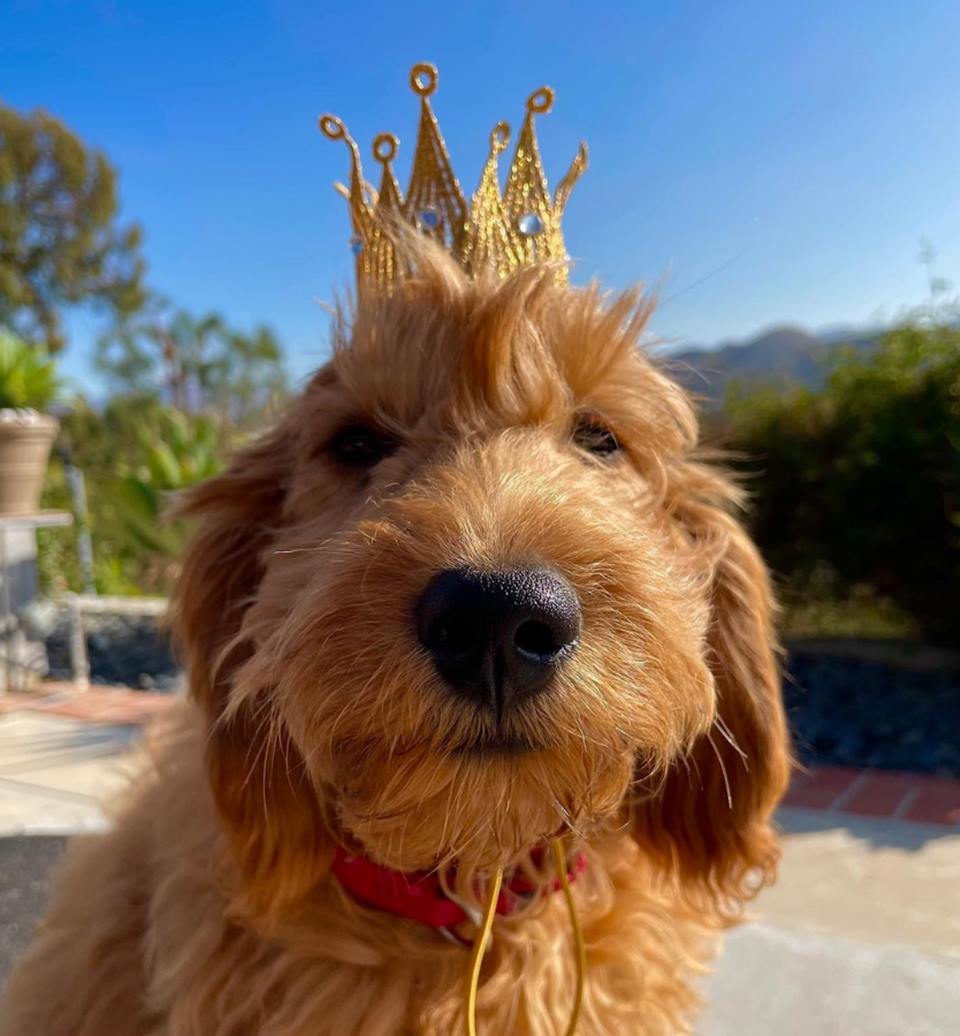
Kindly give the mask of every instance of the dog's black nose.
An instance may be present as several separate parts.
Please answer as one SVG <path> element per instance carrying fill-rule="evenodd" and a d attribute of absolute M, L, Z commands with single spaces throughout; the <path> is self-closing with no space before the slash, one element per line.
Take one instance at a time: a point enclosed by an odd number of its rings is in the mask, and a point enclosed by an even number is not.
<path fill-rule="evenodd" d="M 580 605 L 572 586 L 557 573 L 544 569 L 523 569 L 489 572 L 453 568 L 439 573 L 433 578 L 417 602 L 416 617 L 420 642 L 430 653 L 438 671 L 452 689 L 495 711 L 498 718 L 509 708 L 541 691 L 560 662 L 574 650 L 581 627 Z"/>

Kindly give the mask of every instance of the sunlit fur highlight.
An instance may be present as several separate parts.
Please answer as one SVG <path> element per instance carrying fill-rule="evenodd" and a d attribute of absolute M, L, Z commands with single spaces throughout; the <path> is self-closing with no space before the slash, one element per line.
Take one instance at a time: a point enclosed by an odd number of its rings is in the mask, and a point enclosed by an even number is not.
<path fill-rule="evenodd" d="M 580 1034 L 689 1032 L 697 1004 L 695 980 L 715 950 L 717 935 L 776 870 L 777 848 L 770 821 L 789 770 L 767 572 L 735 516 L 740 494 L 723 472 L 697 456 L 697 424 L 690 401 L 637 346 L 650 308 L 642 296 L 560 287 L 551 268 L 527 268 L 505 280 L 468 281 L 442 250 L 406 242 L 412 273 L 392 296 L 337 315 L 334 355 L 266 436 L 239 452 L 225 472 L 188 494 L 182 512 L 198 521 L 180 579 L 176 615 L 193 697 L 112 831 L 75 845 L 40 935 L 12 980 L 0 1030 L 7 1036 L 325 1036 L 447 1036 L 462 1029 L 466 954 L 428 928 L 356 905 L 328 872 L 338 842 L 401 870 L 438 867 L 458 894 L 479 902 L 490 867 L 531 867 L 529 851 L 559 833 L 590 862 L 572 888 L 587 940 L 588 973 Z M 526 756 L 477 756 L 452 749 L 489 731 L 490 719 L 448 696 L 413 633 L 412 604 L 436 570 L 463 565 L 490 569 L 549 564 L 574 586 L 584 611 L 582 641 L 549 691 L 508 720 L 511 731 L 543 746 Z M 479 991 L 481 1032 L 546 1036 L 563 1030 L 573 996 L 574 960 L 562 898 L 552 895 L 497 923 Z M 336 429 L 362 420 L 395 438 L 398 449 L 369 473 L 343 468 L 327 449 Z M 624 446 L 620 460 L 593 458 L 570 442 L 577 413 L 602 416 Z"/>

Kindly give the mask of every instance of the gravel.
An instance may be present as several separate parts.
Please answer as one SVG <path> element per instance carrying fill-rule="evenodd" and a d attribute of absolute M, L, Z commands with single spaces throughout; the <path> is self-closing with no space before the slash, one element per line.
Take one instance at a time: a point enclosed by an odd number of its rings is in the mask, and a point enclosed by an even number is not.
<path fill-rule="evenodd" d="M 174 658 L 167 635 L 156 618 L 147 616 L 93 614 L 83 617 L 92 682 L 110 686 L 115 685 L 155 691 L 176 691 L 182 686 L 183 678 L 182 668 Z M 51 679 L 70 680 L 71 674 L 69 645 L 70 631 L 66 617 L 61 617 L 46 638 L 46 645 Z"/>
<path fill-rule="evenodd" d="M 797 752 L 803 762 L 877 768 L 960 777 L 960 671 L 925 672 L 869 660 L 797 653 L 790 658 L 784 692 Z"/>

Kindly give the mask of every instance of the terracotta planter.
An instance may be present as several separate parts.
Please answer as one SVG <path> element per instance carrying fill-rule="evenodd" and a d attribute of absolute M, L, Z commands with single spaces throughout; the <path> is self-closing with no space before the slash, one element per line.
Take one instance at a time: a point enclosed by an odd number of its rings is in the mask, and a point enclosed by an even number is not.
<path fill-rule="evenodd" d="M 33 513 L 39 510 L 41 492 L 50 452 L 59 427 L 55 418 L 29 410 L 7 410 L 0 410 L 0 515 L 15 515 Z"/>

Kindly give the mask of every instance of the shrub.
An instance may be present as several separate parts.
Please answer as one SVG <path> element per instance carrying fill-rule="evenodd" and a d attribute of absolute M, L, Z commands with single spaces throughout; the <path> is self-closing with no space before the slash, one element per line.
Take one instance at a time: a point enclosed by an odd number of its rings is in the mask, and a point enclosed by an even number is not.
<path fill-rule="evenodd" d="M 754 497 L 753 530 L 771 565 L 791 587 L 803 587 L 828 573 L 833 595 L 843 598 L 867 584 L 879 600 L 889 600 L 933 640 L 954 642 L 960 639 L 960 333 L 954 310 L 921 312 L 885 336 L 874 355 L 840 354 L 821 393 L 800 389 L 787 394 L 733 392 L 728 402 L 727 439 L 743 458 L 739 463 Z"/>
<path fill-rule="evenodd" d="M 114 397 L 100 411 L 81 401 L 62 419 L 62 453 L 84 472 L 94 553 L 94 577 L 99 593 L 168 593 L 185 532 L 180 525 L 166 524 L 163 512 L 173 493 L 214 473 L 239 433 L 208 415 L 185 415 L 149 397 Z M 47 591 L 80 590 L 80 577 L 72 530 L 42 530 L 39 557 L 42 583 Z M 61 463 L 50 466 L 44 496 L 44 506 L 70 510 L 71 500 Z"/>

